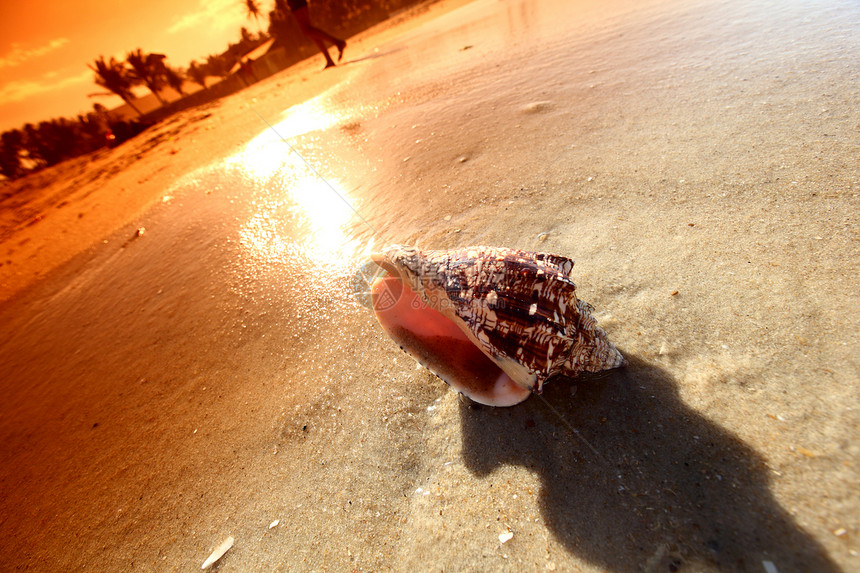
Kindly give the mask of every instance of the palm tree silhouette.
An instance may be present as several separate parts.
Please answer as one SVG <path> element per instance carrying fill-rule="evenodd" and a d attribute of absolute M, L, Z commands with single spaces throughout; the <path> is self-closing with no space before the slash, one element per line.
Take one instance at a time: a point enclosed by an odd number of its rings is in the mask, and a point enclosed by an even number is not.
<path fill-rule="evenodd" d="M 140 48 L 136 50 L 128 53 L 126 57 L 126 62 L 132 67 L 132 77 L 138 81 L 146 85 L 149 90 L 154 94 L 162 106 L 167 103 L 161 96 L 159 92 L 166 84 L 165 75 L 165 71 L 166 67 L 164 63 L 165 56 L 161 54 L 144 54 Z"/>
<path fill-rule="evenodd" d="M 143 115 L 139 109 L 133 104 L 134 96 L 131 89 L 134 84 L 124 63 L 111 57 L 109 62 L 105 61 L 104 56 L 99 56 L 93 63 L 88 65 L 96 74 L 94 80 L 96 84 L 105 88 L 118 96 L 141 116 Z"/>
<path fill-rule="evenodd" d="M 167 84 L 182 96 L 185 95 L 183 88 L 185 80 L 185 75 L 181 68 L 174 68 L 165 65 L 164 73 L 164 78 Z"/>
<path fill-rule="evenodd" d="M 208 75 L 205 65 L 201 65 L 196 61 L 192 61 L 190 64 L 186 73 L 187 77 L 192 81 L 198 84 L 204 89 L 207 87 L 205 80 Z"/>
<path fill-rule="evenodd" d="M 254 18 L 257 23 L 258 27 L 258 33 L 259 35 L 262 31 L 260 24 L 260 17 L 262 12 L 258 3 L 257 0 L 244 0 L 244 5 L 247 11 L 247 18 Z"/>
<path fill-rule="evenodd" d="M 208 75 L 224 78 L 230 74 L 230 70 L 232 63 L 228 64 L 224 57 L 226 54 L 215 54 L 207 56 L 207 60 L 205 66 Z"/>

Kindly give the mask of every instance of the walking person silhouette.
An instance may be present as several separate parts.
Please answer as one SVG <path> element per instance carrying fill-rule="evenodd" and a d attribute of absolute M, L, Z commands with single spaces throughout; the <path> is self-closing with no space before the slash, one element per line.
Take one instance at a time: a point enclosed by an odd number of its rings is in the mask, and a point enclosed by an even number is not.
<path fill-rule="evenodd" d="M 302 33 L 316 44 L 326 59 L 326 64 L 325 69 L 335 66 L 335 62 L 332 60 L 325 43 L 327 41 L 338 49 L 338 62 L 340 62 L 343 56 L 343 52 L 346 45 L 345 41 L 335 37 L 321 29 L 316 27 L 311 24 L 307 0 L 276 0 L 280 8 L 286 12 L 283 5 L 284 3 L 288 6 Z"/>

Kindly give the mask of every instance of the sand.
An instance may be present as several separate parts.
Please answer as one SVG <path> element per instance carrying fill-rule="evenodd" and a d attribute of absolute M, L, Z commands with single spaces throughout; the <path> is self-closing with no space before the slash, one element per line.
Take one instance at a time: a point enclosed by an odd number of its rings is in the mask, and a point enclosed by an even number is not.
<path fill-rule="evenodd" d="M 0 381 L 0 560 L 8 570 L 193 571 L 230 536 L 235 543 L 213 567 L 217 571 L 487 570 L 536 571 L 850 571 L 860 569 L 858 365 L 858 125 L 860 11 L 855 3 L 700 1 L 640 2 L 478 1 L 439 4 L 409 13 L 350 42 L 344 65 L 321 74 L 321 55 L 206 108 L 186 111 L 123 145 L 20 182 L 0 213 Z M 390 342 L 364 304 L 359 270 L 369 249 L 390 241 L 436 248 L 488 244 L 554 252 L 576 259 L 573 280 L 631 366 L 610 375 L 548 382 L 544 393 L 512 408 L 472 408 Z"/>

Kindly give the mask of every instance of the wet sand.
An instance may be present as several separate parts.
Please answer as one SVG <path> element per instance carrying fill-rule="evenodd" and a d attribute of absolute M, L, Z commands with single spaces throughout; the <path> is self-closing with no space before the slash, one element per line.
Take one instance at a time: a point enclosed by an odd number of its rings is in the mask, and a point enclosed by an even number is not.
<path fill-rule="evenodd" d="M 222 571 L 390 570 L 633 571 L 848 571 L 860 569 L 858 365 L 858 124 L 860 11 L 855 4 L 700 1 L 583 3 L 478 1 L 435 5 L 352 41 L 342 67 L 322 73 L 320 56 L 207 108 L 190 110 L 116 149 L 70 166 L 2 203 L 0 357 L 4 399 L 0 404 L 0 560 L 8 569 L 191 571 L 230 535 L 236 543 L 213 568 Z M 389 241 L 438 248 L 483 243 L 554 252 L 576 259 L 573 280 L 631 366 L 607 376 L 549 382 L 543 394 L 511 409 L 472 408 L 395 347 L 363 305 L 354 276 L 368 249 Z M 265 119 L 334 187 L 328 187 L 266 127 Z M 362 221 L 335 195 L 338 191 L 357 208 Z"/>

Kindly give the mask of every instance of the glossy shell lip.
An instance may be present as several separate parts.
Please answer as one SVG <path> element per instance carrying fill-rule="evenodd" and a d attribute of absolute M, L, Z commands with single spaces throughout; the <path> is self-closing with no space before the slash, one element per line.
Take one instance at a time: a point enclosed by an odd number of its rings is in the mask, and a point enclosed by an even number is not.
<path fill-rule="evenodd" d="M 392 339 L 421 364 L 455 389 L 480 404 L 491 406 L 512 406 L 525 400 L 531 395 L 531 391 L 518 385 L 498 366 L 470 341 L 456 324 L 425 304 L 417 293 L 394 276 L 376 278 L 372 286 L 372 293 L 377 319 Z"/>
<path fill-rule="evenodd" d="M 387 272 L 397 277 L 400 277 L 400 273 L 399 269 L 395 266 L 387 256 L 382 253 L 373 253 L 369 256 L 373 262 Z"/>

